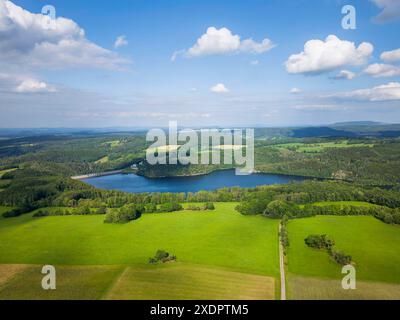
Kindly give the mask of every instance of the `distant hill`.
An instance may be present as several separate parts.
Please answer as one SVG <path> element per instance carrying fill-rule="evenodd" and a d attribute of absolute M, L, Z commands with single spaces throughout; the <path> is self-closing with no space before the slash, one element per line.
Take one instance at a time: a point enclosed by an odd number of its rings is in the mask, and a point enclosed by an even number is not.
<path fill-rule="evenodd" d="M 357 136 L 357 134 L 355 133 L 343 130 L 339 130 L 328 127 L 307 127 L 309 128 L 304 128 L 294 129 L 292 132 L 292 137 L 300 138 L 313 137 L 348 137 L 348 138 Z"/>
<path fill-rule="evenodd" d="M 381 125 L 385 125 L 387 124 L 382 122 L 368 121 L 351 121 L 347 122 L 340 122 L 330 125 L 330 127 L 340 127 L 357 126 L 374 126 Z"/>

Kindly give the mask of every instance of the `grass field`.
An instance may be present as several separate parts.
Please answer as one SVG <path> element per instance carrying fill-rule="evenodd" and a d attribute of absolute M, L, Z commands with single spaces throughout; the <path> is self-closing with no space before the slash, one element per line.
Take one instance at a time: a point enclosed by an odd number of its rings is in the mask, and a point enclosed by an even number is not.
<path fill-rule="evenodd" d="M 0 265 L 0 288 L 4 286 L 8 281 L 21 272 L 25 270 L 28 266 L 26 265 Z"/>
<path fill-rule="evenodd" d="M 76 300 L 87 299 L 101 299 L 103 295 L 107 293 L 114 281 L 122 272 L 124 268 L 117 266 L 73 266 L 75 267 L 56 266 L 56 290 L 43 290 L 41 286 L 41 282 L 44 275 L 40 274 L 42 266 L 34 265 L 13 266 L 5 265 L 0 265 L 0 275 L 3 270 L 8 270 L 8 280 L 0 284 L 0 300 L 31 300 L 35 299 L 42 300 L 65 300 L 72 299 Z M 10 275 L 10 269 L 15 272 Z"/>
<path fill-rule="evenodd" d="M 366 216 L 320 216 L 289 221 L 288 228 L 290 244 L 287 258 L 289 274 L 301 276 L 319 277 L 329 279 L 339 279 L 343 277 L 340 266 L 332 260 L 326 252 L 308 248 L 303 241 L 309 234 L 326 234 L 333 238 L 336 243 L 336 248 L 352 256 L 357 272 L 357 279 L 378 282 L 400 283 L 400 257 L 399 253 L 400 243 L 400 227 L 386 224 L 372 217 Z"/>
<path fill-rule="evenodd" d="M 96 164 L 100 164 L 107 163 L 109 160 L 109 156 L 105 156 L 99 159 L 100 160 L 95 161 Z"/>
<path fill-rule="evenodd" d="M 291 275 L 288 279 L 289 287 L 288 295 L 290 299 L 299 300 L 383 300 L 400 300 L 400 284 L 394 284 L 375 282 L 358 281 L 355 290 L 343 290 L 341 286 L 341 280 L 333 280 L 307 277 L 295 276 Z"/>
<path fill-rule="evenodd" d="M 216 210 L 211 212 L 184 212 L 143 215 L 139 220 L 123 225 L 103 224 L 104 215 L 32 218 L 32 214 L 10 219 L 0 219 L 0 294 L 0 299 L 182 299 L 275 299 L 277 289 L 275 282 L 278 275 L 278 221 L 260 217 L 245 217 L 234 211 L 235 203 L 216 204 Z M 41 288 L 41 266 L 47 264 L 56 265 L 57 274 L 57 291 L 46 291 Z M 178 262 L 161 265 L 148 265 L 148 258 L 154 256 L 157 249 L 164 249 L 178 256 Z"/>
<path fill-rule="evenodd" d="M 33 218 L 31 214 L 9 219 L 0 218 L 0 299 L 216 299 L 274 299 L 279 289 L 277 280 L 279 273 L 278 250 L 278 221 L 259 216 L 242 216 L 234 210 L 236 203 L 215 203 L 216 211 L 201 212 L 185 211 L 173 213 L 145 214 L 139 220 L 123 225 L 103 223 L 104 215 Z M 290 245 L 287 251 L 287 286 L 289 299 L 400 299 L 400 227 L 386 224 L 370 216 L 319 216 L 310 218 L 291 220 L 288 225 Z M 304 239 L 311 234 L 327 234 L 335 240 L 336 248 L 352 256 L 357 272 L 357 291 L 343 291 L 340 286 L 342 275 L 340 266 L 332 260 L 326 252 L 312 249 L 304 245 Z M 40 282 L 43 276 L 39 271 L 44 264 L 57 265 L 57 291 L 45 291 L 41 289 Z M 160 265 L 149 265 L 148 260 L 159 249 L 164 249 L 177 256 L 179 262 Z M 349 205 L 366 206 L 371 204 L 359 202 L 324 202 L 316 205 Z M 9 209 L 0 206 L 0 213 Z"/>
<path fill-rule="evenodd" d="M 322 152 L 330 148 L 340 148 L 363 147 L 373 147 L 373 144 L 360 143 L 356 144 L 354 143 L 350 143 L 346 140 L 341 141 L 336 141 L 317 143 L 289 143 L 273 146 L 281 149 L 292 149 L 298 152 L 309 153 L 317 153 Z"/>
<path fill-rule="evenodd" d="M 275 299 L 275 279 L 271 277 L 233 272 L 225 269 L 180 263 L 170 263 L 172 264 L 136 267 L 116 266 L 56 266 L 56 290 L 43 290 L 40 283 L 43 277 L 40 265 L 0 265 L 0 300 L 13 299 L 21 299 L 25 300 L 40 299 L 50 300 L 55 299 L 74 299 L 141 300 L 147 299 L 152 300 L 158 299 L 165 300 L 177 299 L 182 300 L 197 299 L 228 300 L 248 300 L 253 299 L 266 300 Z"/>
<path fill-rule="evenodd" d="M 205 300 L 209 299 L 214 300 L 243 300 L 270 300 L 274 299 L 275 293 L 275 278 L 269 277 L 228 271 L 224 269 L 176 263 L 164 265 L 139 268 L 131 267 L 127 268 L 112 288 L 105 297 L 107 299 L 114 299 L 123 300 L 127 299 L 174 300 Z"/>
<path fill-rule="evenodd" d="M 318 206 L 328 206 L 332 205 L 341 206 L 346 206 L 365 207 L 373 207 L 377 205 L 375 205 L 367 202 L 353 201 L 325 201 L 323 202 L 319 202 L 313 203 L 313 205 Z"/>
<path fill-rule="evenodd" d="M 376 207 L 379 205 L 372 204 L 367 202 L 355 201 L 325 201 L 323 202 L 318 202 L 312 203 L 312 205 L 317 206 L 322 206 L 320 207 L 327 206 L 336 206 L 342 208 L 347 206 L 360 207 Z M 300 208 L 304 208 L 305 205 L 300 205 Z"/>
<path fill-rule="evenodd" d="M 143 215 L 139 220 L 123 225 L 103 224 L 104 216 L 72 216 L 37 218 L 32 218 L 30 214 L 16 218 L 0 220 L 0 264 L 44 264 L 67 265 L 147 265 L 148 259 L 153 256 L 158 249 L 163 249 L 175 254 L 180 262 L 229 268 L 233 271 L 266 275 L 275 277 L 279 274 L 278 263 L 278 221 L 259 216 L 245 217 L 234 211 L 235 203 L 216 204 L 216 210 L 209 212 L 187 212 Z"/>

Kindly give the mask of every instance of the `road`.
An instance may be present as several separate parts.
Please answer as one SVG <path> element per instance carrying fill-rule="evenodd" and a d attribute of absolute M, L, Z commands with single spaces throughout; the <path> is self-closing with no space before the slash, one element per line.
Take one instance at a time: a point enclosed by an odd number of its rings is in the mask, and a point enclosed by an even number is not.
<path fill-rule="evenodd" d="M 281 300 L 286 300 L 286 288 L 285 275 L 284 256 L 284 248 L 283 248 L 279 235 L 279 252 L 280 266 L 280 270 L 281 290 Z M 282 225 L 280 223 L 279 228 L 279 233 L 280 235 Z"/>

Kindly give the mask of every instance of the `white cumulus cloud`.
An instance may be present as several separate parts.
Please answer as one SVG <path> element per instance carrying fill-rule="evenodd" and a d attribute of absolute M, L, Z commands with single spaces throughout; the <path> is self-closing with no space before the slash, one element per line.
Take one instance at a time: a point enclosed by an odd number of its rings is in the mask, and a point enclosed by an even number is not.
<path fill-rule="evenodd" d="M 128 42 L 125 35 L 120 35 L 122 36 L 118 36 L 114 44 L 114 48 L 117 48 L 128 45 Z"/>
<path fill-rule="evenodd" d="M 110 69 L 120 69 L 131 62 L 130 61 L 107 49 L 101 47 L 86 39 L 84 30 L 81 28 L 72 20 L 60 17 L 56 18 L 50 26 L 48 22 L 49 17 L 41 14 L 35 14 L 23 9 L 10 1 L 0 0 L 0 64 L 6 64 L 23 65 L 27 67 L 59 68 L 76 67 L 84 67 Z"/>
<path fill-rule="evenodd" d="M 387 62 L 395 62 L 400 61 L 400 49 L 395 49 L 397 50 L 387 51 L 383 52 L 380 57 L 383 60 Z"/>
<path fill-rule="evenodd" d="M 382 64 L 374 63 L 376 64 L 369 65 L 363 72 L 368 75 L 375 77 L 389 77 L 400 76 L 400 67 L 399 67 L 392 65 L 386 64 Z"/>
<path fill-rule="evenodd" d="M 11 93 L 11 92 L 18 93 L 38 93 L 55 92 L 57 91 L 56 87 L 45 82 L 40 80 L 38 80 L 30 75 L 21 75 L 6 73 L 0 73 L 0 92 L 4 92 Z"/>
<path fill-rule="evenodd" d="M 337 75 L 332 78 L 335 80 L 351 80 L 355 78 L 356 74 L 350 71 L 346 70 L 341 70 Z"/>
<path fill-rule="evenodd" d="M 400 100 L 400 82 L 392 82 L 387 84 L 378 86 L 371 88 L 339 93 L 330 96 L 328 97 L 333 97 L 347 99 L 352 99 L 364 101 L 391 101 Z"/>
<path fill-rule="evenodd" d="M 50 92 L 54 92 L 56 91 L 54 87 L 48 85 L 47 83 L 33 79 L 26 79 L 28 80 L 24 80 L 16 89 L 16 92 L 23 93 L 37 93 Z"/>
<path fill-rule="evenodd" d="M 252 39 L 241 40 L 240 35 L 235 35 L 228 29 L 223 27 L 223 28 L 218 29 L 214 27 L 209 27 L 206 32 L 197 40 L 196 44 L 187 50 L 181 50 L 174 52 L 174 53 L 171 59 L 174 60 L 180 55 L 187 57 L 198 57 L 208 55 L 218 55 L 238 53 L 242 52 L 245 53 L 259 54 L 264 53 L 270 50 L 275 46 L 270 39 L 266 38 L 260 42 L 257 42 Z"/>
<path fill-rule="evenodd" d="M 291 55 L 285 63 L 287 71 L 294 74 L 307 74 L 327 72 L 345 66 L 355 66 L 365 64 L 373 52 L 374 48 L 373 45 L 367 42 L 363 42 L 357 48 L 354 42 L 339 39 L 336 35 L 329 35 L 324 41 L 320 40 L 311 40 L 306 42 L 304 46 L 304 51 L 300 53 Z"/>
<path fill-rule="evenodd" d="M 396 20 L 400 18 L 400 1 L 398 0 L 372 0 L 372 2 L 376 4 L 380 9 L 382 9 L 381 13 L 377 16 L 375 17 L 375 21 L 379 23 L 383 23 L 392 21 Z"/>
<path fill-rule="evenodd" d="M 228 93 L 229 91 L 229 90 L 224 84 L 220 83 L 210 88 L 211 91 L 215 93 Z"/>

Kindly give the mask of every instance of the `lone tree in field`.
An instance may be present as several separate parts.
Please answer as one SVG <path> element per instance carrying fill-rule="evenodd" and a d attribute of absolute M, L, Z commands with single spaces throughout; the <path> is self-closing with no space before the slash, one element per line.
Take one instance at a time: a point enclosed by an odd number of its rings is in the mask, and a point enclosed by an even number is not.
<path fill-rule="evenodd" d="M 178 258 L 174 255 L 170 255 L 167 251 L 163 250 L 158 250 L 153 258 L 149 258 L 149 263 L 151 264 L 155 264 L 159 262 L 165 263 L 168 262 L 176 261 L 177 259 Z"/>

